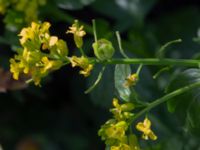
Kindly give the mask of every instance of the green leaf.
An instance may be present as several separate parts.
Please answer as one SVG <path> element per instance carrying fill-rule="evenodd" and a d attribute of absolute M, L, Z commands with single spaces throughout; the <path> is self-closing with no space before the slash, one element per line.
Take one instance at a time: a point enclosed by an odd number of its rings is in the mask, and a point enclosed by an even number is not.
<path fill-rule="evenodd" d="M 149 1 L 143 0 L 115 0 L 117 5 L 129 13 L 133 16 L 135 16 L 135 17 L 143 19 L 144 17 L 155 3 L 157 1 L 155 0 L 147 0 Z"/>
<path fill-rule="evenodd" d="M 143 0 L 96 0 L 92 5 L 93 9 L 98 12 L 111 18 L 116 20 L 116 23 L 115 30 L 124 31 L 129 28 L 133 26 L 131 25 L 140 25 L 143 21 L 145 17 L 154 5 L 157 0 L 147 0 L 149 1 Z"/>
<path fill-rule="evenodd" d="M 130 65 L 118 64 L 115 67 L 114 77 L 115 85 L 116 90 L 117 88 L 118 93 L 122 100 L 127 101 L 131 100 L 130 99 L 131 91 L 129 87 L 125 87 L 124 84 L 126 80 L 126 79 L 131 73 L 131 69 Z"/>
<path fill-rule="evenodd" d="M 85 6 L 86 6 L 95 1 L 96 0 L 56 0 L 55 2 L 57 3 L 59 7 L 64 9 L 71 10 L 75 10 L 83 8 Z"/>
<path fill-rule="evenodd" d="M 172 39 L 177 39 L 181 37 L 181 38 L 184 42 L 180 43 L 182 44 L 174 45 L 173 47 L 169 47 L 169 52 L 167 55 L 168 57 L 179 58 L 191 58 L 194 54 L 195 53 L 199 52 L 199 45 L 194 43 L 191 39 L 195 36 L 196 36 L 196 32 L 199 27 L 200 21 L 199 19 L 197 19 L 200 14 L 200 12 L 196 9 L 193 8 L 195 7 L 186 7 L 188 8 L 178 10 L 164 15 L 163 17 L 160 17 L 158 21 L 154 27 L 154 31 L 156 36 L 159 43 L 164 43 L 171 40 Z"/>
<path fill-rule="evenodd" d="M 6 15 L 4 19 L 5 25 L 6 23 L 6 28 L 11 31 L 15 32 L 22 28 L 25 24 L 24 15 L 22 12 L 17 11 L 13 10 L 9 10 Z"/>
<path fill-rule="evenodd" d="M 200 93 L 200 87 L 195 89 L 194 89 L 182 95 L 178 96 L 173 99 L 172 99 L 167 103 L 168 109 L 171 112 L 176 112 L 176 113 L 180 120 L 184 123 L 186 123 L 186 128 L 190 130 L 191 131 L 196 131 L 193 129 L 198 129 L 200 132 Z M 200 69 L 189 69 L 182 72 L 175 77 L 171 82 L 168 88 L 168 91 L 172 91 L 176 89 L 196 82 L 200 82 Z"/>
<path fill-rule="evenodd" d="M 111 30 L 111 28 L 108 22 L 109 21 L 104 20 L 100 18 L 96 18 L 98 19 L 95 19 L 96 23 L 96 27 L 98 38 L 98 39 L 102 38 L 109 39 L 113 36 Z"/>
<path fill-rule="evenodd" d="M 94 88 L 92 92 L 89 93 L 89 95 L 94 104 L 95 104 L 102 107 L 109 108 L 111 106 L 113 97 L 114 97 L 114 84 L 113 73 L 114 71 L 113 66 L 107 66 L 105 70 L 104 71 L 103 75 L 101 79 L 101 82 Z M 87 86 L 89 86 L 95 82 L 97 77 L 98 76 L 100 71 L 102 70 L 102 66 L 100 65 L 96 65 L 93 70 L 92 73 L 88 79 L 87 77 Z"/>

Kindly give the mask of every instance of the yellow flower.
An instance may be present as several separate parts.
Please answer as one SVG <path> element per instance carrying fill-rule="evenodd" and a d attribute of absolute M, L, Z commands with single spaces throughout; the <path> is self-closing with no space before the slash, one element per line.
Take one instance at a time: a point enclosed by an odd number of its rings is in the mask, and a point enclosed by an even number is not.
<path fill-rule="evenodd" d="M 48 57 L 45 56 L 44 58 L 43 56 L 41 60 L 44 66 L 41 71 L 42 75 L 43 73 L 47 73 L 47 72 L 52 70 L 56 70 L 61 67 L 62 63 L 61 61 L 57 60 L 49 60 Z"/>
<path fill-rule="evenodd" d="M 142 132 L 143 132 L 142 138 L 146 140 L 150 139 L 149 138 L 153 140 L 156 140 L 157 138 L 157 137 L 151 129 L 150 126 L 151 128 L 151 122 L 148 118 L 144 118 L 146 119 L 142 122 L 140 122 L 136 125 L 136 129 Z"/>
<path fill-rule="evenodd" d="M 125 82 L 124 83 L 124 87 L 130 87 L 134 85 L 135 85 L 138 80 L 138 76 L 135 72 L 134 74 L 132 74 L 127 77 Z"/>
<path fill-rule="evenodd" d="M 42 59 L 41 60 L 44 65 L 44 67 L 41 72 L 41 73 L 45 73 L 46 72 L 51 68 L 53 67 L 53 61 L 51 61 L 46 57 L 42 57 Z"/>
<path fill-rule="evenodd" d="M 127 130 L 127 126 L 128 127 L 126 122 L 124 121 L 120 121 L 120 122 L 115 123 L 117 124 L 110 124 L 112 125 L 105 130 L 106 135 L 110 138 L 116 138 L 114 139 L 124 140 L 125 132 Z"/>
<path fill-rule="evenodd" d="M 21 36 L 20 42 L 22 45 L 26 43 L 26 41 L 31 40 L 33 40 L 36 34 L 36 33 L 39 29 L 40 25 L 34 22 L 32 22 L 31 25 L 31 27 L 23 28 L 19 34 L 20 38 Z"/>
<path fill-rule="evenodd" d="M 72 56 L 70 59 L 70 60 L 72 67 L 76 67 L 77 66 L 83 68 L 87 68 L 87 65 L 88 67 L 89 62 L 88 58 L 87 58 L 83 56 L 79 57 L 75 56 Z"/>
<path fill-rule="evenodd" d="M 19 34 L 20 38 L 21 37 L 20 41 L 21 45 L 24 45 L 26 42 L 31 40 L 31 41 L 35 43 L 33 44 L 39 45 L 42 39 L 48 38 L 50 36 L 49 33 L 50 23 L 46 22 L 42 23 L 42 24 L 34 22 L 32 22 L 31 25 L 31 27 L 23 28 Z"/>
<path fill-rule="evenodd" d="M 41 77 L 37 76 L 33 77 L 33 80 L 35 85 L 40 87 L 41 86 L 40 81 L 41 83 Z"/>
<path fill-rule="evenodd" d="M 125 120 L 130 119 L 133 115 L 134 114 L 128 111 L 130 111 L 134 109 L 134 105 L 131 103 L 119 104 L 118 99 L 114 98 L 113 99 L 113 106 L 116 107 L 109 110 L 114 114 L 114 118 L 117 120 Z"/>
<path fill-rule="evenodd" d="M 121 144 L 118 146 L 111 146 L 111 150 L 132 150 L 130 146 L 126 144 Z"/>
<path fill-rule="evenodd" d="M 89 76 L 92 69 L 93 69 L 93 65 L 91 64 L 88 65 L 88 66 L 79 72 L 81 74 L 85 76 L 83 77 L 88 77 Z"/>
<path fill-rule="evenodd" d="M 56 36 L 51 36 L 49 40 L 49 46 L 51 47 L 55 45 L 58 41 L 58 37 Z"/>
<path fill-rule="evenodd" d="M 87 58 L 83 56 L 79 57 L 75 56 L 72 56 L 70 59 L 70 60 L 72 67 L 76 67 L 77 66 L 81 68 L 82 69 L 79 73 L 84 75 L 85 77 L 89 76 L 92 69 L 93 69 L 93 65 L 89 63 L 89 62 L 88 58 Z"/>
<path fill-rule="evenodd" d="M 67 33 L 71 33 L 79 37 L 82 37 L 87 34 L 86 33 L 83 29 L 85 27 L 83 25 L 79 27 L 78 20 L 75 20 L 75 22 L 71 27 L 70 26 L 68 31 L 67 29 Z"/>
<path fill-rule="evenodd" d="M 118 100 L 119 99 L 113 98 L 113 102 L 112 102 L 114 107 L 118 108 L 119 110 L 120 108 L 120 106 Z"/>
<path fill-rule="evenodd" d="M 16 80 L 20 79 L 19 78 L 20 69 L 19 64 L 14 60 L 16 59 L 11 58 L 10 61 L 10 72 L 13 73 L 13 78 Z"/>
<path fill-rule="evenodd" d="M 67 33 L 72 33 L 74 35 L 74 39 L 75 43 L 78 48 L 81 48 L 83 44 L 83 38 L 82 40 L 83 36 L 87 35 L 85 34 L 87 33 L 83 30 L 84 26 L 79 26 L 78 21 L 79 20 L 75 20 L 74 24 L 70 27 L 69 28 L 66 33 L 69 34 Z"/>
<path fill-rule="evenodd" d="M 114 98 L 113 99 L 113 106 L 120 112 L 125 111 L 126 112 L 130 111 L 134 109 L 134 105 L 131 103 L 119 104 L 118 99 Z"/>

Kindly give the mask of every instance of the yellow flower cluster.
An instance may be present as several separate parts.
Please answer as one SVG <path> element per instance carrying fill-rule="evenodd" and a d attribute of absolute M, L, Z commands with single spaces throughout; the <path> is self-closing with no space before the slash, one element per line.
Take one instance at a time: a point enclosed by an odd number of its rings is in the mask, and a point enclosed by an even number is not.
<path fill-rule="evenodd" d="M 140 149 L 137 138 L 134 134 L 130 133 L 127 136 L 127 132 L 128 128 L 132 128 L 130 126 L 134 115 L 131 111 L 134 109 L 134 105 L 131 103 L 119 104 L 118 100 L 115 97 L 113 100 L 113 104 L 114 108 L 110 109 L 113 115 L 113 118 L 109 120 L 103 125 L 101 127 L 98 133 L 99 137 L 100 135 L 103 141 L 104 140 L 106 145 L 111 148 L 109 149 L 111 150 L 140 150 Z M 151 121 L 147 118 L 145 118 L 144 122 L 140 122 L 136 124 L 136 129 L 142 132 L 143 132 L 142 138 L 146 140 L 151 139 L 151 140 L 155 140 L 158 138 L 157 137 L 151 129 Z"/>
<path fill-rule="evenodd" d="M 79 73 L 83 75 L 85 76 L 83 77 L 87 77 L 89 76 L 92 69 L 93 69 L 93 65 L 89 62 L 89 59 L 85 56 L 83 55 L 83 51 L 81 57 L 73 56 L 70 58 L 70 60 L 72 67 L 80 67 L 81 69 Z M 75 43 L 77 48 L 81 49 L 81 50 L 82 52 L 83 41 L 83 36 L 87 35 L 85 34 L 87 33 L 83 30 L 84 26 L 82 24 L 80 27 L 78 20 L 75 20 L 71 27 L 70 26 L 68 31 L 67 29 L 67 34 L 69 33 L 73 34 L 74 40 Z"/>
<path fill-rule="evenodd" d="M 122 105 L 119 104 L 117 99 L 115 97 L 113 100 L 113 106 L 115 107 L 110 110 L 113 114 L 113 118 L 107 121 L 101 128 L 98 133 L 102 140 L 105 140 L 106 145 L 110 147 L 111 150 L 140 150 L 139 146 L 138 145 L 137 140 L 136 138 L 132 138 L 133 136 L 136 137 L 132 134 L 128 135 L 126 135 L 126 132 L 130 124 L 130 121 L 133 116 L 133 113 L 129 112 L 134 109 L 134 105 L 132 103 L 120 104 Z"/>
<path fill-rule="evenodd" d="M 42 78 L 52 71 L 58 69 L 62 66 L 62 61 L 66 57 L 68 53 L 68 49 L 66 44 L 65 41 L 59 39 L 55 36 L 51 36 L 49 32 L 50 23 L 46 22 L 42 23 L 43 24 L 32 22 L 31 26 L 23 29 L 22 30 L 19 35 L 21 37 L 20 39 L 20 43 L 23 47 L 17 51 L 19 55 L 15 55 L 15 57 L 10 59 L 10 70 L 13 74 L 13 78 L 17 80 L 19 78 L 19 74 L 22 73 L 26 74 L 29 76 L 31 76 L 35 84 L 36 85 L 40 85 L 41 78 Z"/>
<path fill-rule="evenodd" d="M 76 67 L 76 66 L 81 68 L 82 69 L 79 73 L 85 76 L 85 77 L 89 76 L 92 69 L 93 69 L 93 65 L 89 63 L 89 61 L 87 57 L 83 56 L 79 57 L 75 56 L 72 56 L 70 59 L 70 60 L 72 67 Z"/>
<path fill-rule="evenodd" d="M 29 23 L 33 21 L 36 21 L 38 17 L 37 18 L 38 7 L 46 4 L 46 0 L 0 0 L 0 13 L 2 14 L 6 13 L 8 7 L 10 7 L 14 10 L 19 12 L 23 12 L 25 16 L 25 22 Z"/>

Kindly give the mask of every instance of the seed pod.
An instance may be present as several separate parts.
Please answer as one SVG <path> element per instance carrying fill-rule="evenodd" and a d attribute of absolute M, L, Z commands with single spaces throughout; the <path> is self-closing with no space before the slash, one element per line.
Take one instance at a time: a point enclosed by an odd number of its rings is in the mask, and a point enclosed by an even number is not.
<path fill-rule="evenodd" d="M 101 60 L 104 60 L 112 58 L 113 55 L 115 50 L 114 50 L 113 46 L 111 42 L 105 39 L 101 39 L 99 40 L 92 45 L 94 50 L 94 53 L 97 58 Z"/>

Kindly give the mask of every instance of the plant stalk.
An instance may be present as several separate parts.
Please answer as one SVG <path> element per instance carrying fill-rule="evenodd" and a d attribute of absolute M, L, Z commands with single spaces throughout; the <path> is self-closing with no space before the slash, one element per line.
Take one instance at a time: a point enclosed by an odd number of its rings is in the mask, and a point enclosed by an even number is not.
<path fill-rule="evenodd" d="M 166 65 L 171 66 L 169 65 L 176 66 L 181 66 L 194 67 L 198 67 L 200 63 L 200 60 L 190 59 L 174 59 L 166 58 L 162 59 L 154 58 L 131 58 L 133 59 L 125 58 L 115 58 L 103 61 L 97 60 L 99 59 L 91 58 L 90 59 L 91 63 L 98 64 L 105 64 L 103 65 L 112 64 L 135 64 L 152 65 Z"/>
<path fill-rule="evenodd" d="M 199 87 L 200 87 L 200 82 L 196 82 L 196 83 L 191 84 L 187 86 L 185 86 L 174 91 L 156 100 L 151 103 L 145 108 L 136 114 L 132 120 L 133 121 L 137 119 L 139 117 L 143 115 L 150 110 L 155 107 L 167 101 L 176 96 L 184 93 L 194 88 Z"/>

